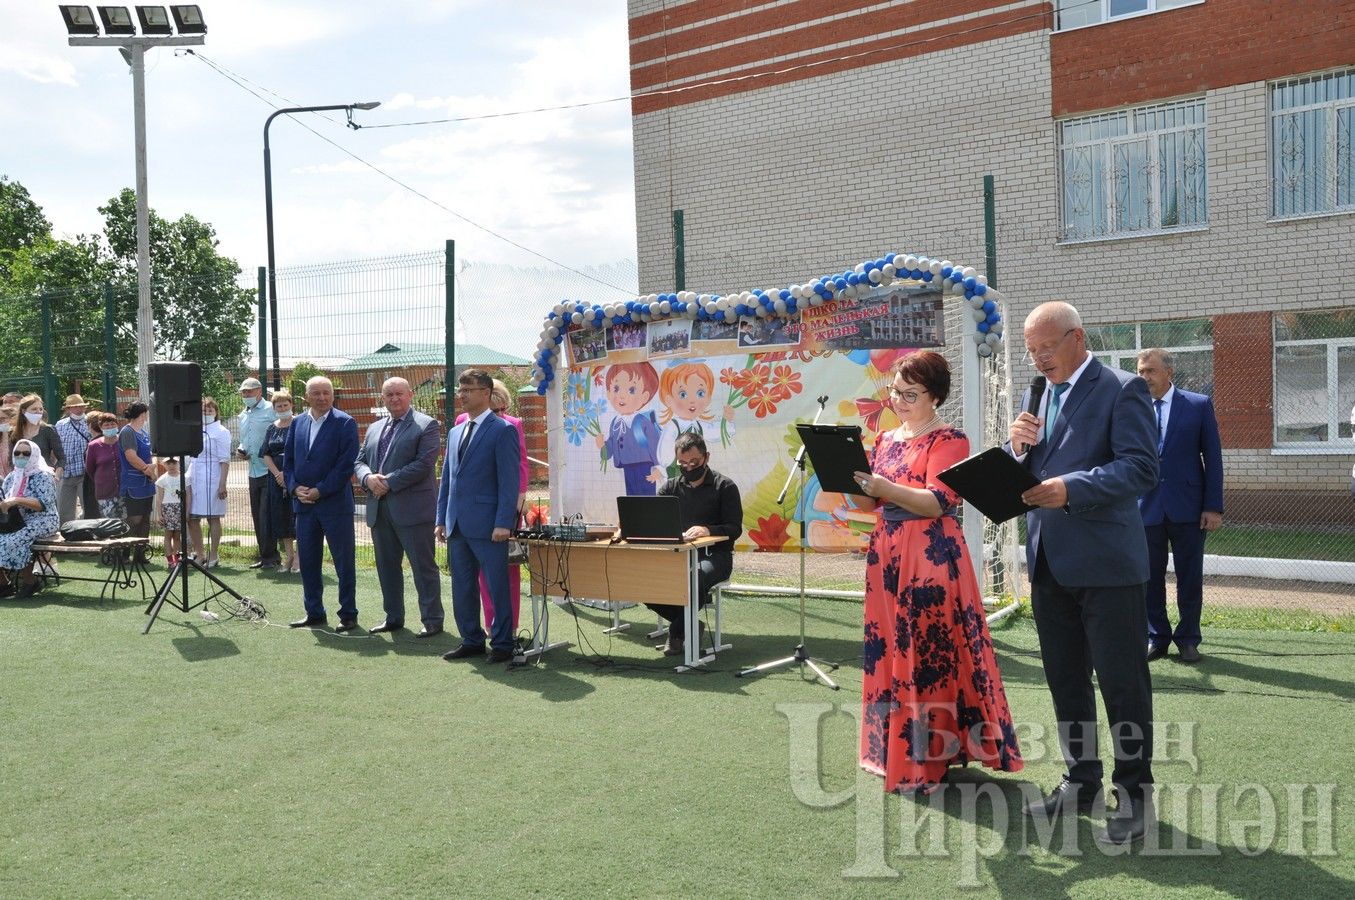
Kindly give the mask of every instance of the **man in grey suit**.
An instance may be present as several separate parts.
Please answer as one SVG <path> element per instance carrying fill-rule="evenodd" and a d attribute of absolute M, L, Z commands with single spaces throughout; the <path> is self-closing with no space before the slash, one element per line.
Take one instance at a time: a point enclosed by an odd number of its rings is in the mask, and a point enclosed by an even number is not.
<path fill-rule="evenodd" d="M 1120 798 L 1119 811 L 1095 837 L 1105 844 L 1126 844 L 1143 836 L 1151 802 L 1152 696 L 1145 642 L 1148 551 L 1136 498 L 1157 484 L 1156 423 L 1146 382 L 1139 376 L 1103 365 L 1088 352 L 1078 311 L 1068 303 L 1050 302 L 1036 307 L 1025 320 L 1023 332 L 1029 360 L 1049 384 L 1038 416 L 1024 410 L 1011 424 L 1009 449 L 1041 482 L 1022 496 L 1035 509 L 1027 515 L 1027 563 L 1043 667 L 1053 701 L 1067 773 L 1051 794 L 1027 806 L 1029 816 L 1052 817 L 1070 811 L 1089 812 L 1102 786 L 1103 770 L 1097 747 L 1096 704 L 1091 675 L 1095 671 L 1108 718 L 1115 758 L 1112 779 Z"/>
<path fill-rule="evenodd" d="M 384 382 L 381 395 L 389 416 L 370 425 L 356 459 L 354 474 L 370 496 L 366 506 L 366 520 L 372 531 L 376 566 L 383 595 L 384 619 L 371 633 L 392 632 L 403 628 L 405 616 L 403 558 L 409 556 L 423 626 L 417 637 L 428 637 L 443 632 L 444 612 L 441 600 L 441 582 L 434 555 L 434 525 L 437 495 L 436 460 L 440 444 L 440 430 L 436 420 L 412 408 L 412 388 L 404 378 L 393 377 Z"/>

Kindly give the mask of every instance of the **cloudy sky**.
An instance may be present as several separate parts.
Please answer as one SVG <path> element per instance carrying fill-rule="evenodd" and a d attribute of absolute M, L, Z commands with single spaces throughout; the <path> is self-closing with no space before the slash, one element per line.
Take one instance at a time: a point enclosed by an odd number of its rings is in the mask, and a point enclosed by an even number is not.
<path fill-rule="evenodd" d="M 263 97 L 255 97 L 202 60 L 169 48 L 147 54 L 149 193 L 152 206 L 167 218 L 189 212 L 215 226 L 223 253 L 237 259 L 247 273 L 266 262 L 262 165 L 262 127 L 273 107 L 379 100 L 379 110 L 355 113 L 360 123 L 373 126 L 513 111 L 622 97 L 628 92 L 626 10 L 620 0 L 386 0 L 382 3 L 308 0 L 205 0 L 200 4 L 209 30 L 200 54 Z M 285 118 L 270 128 L 278 267 L 441 249 L 446 238 L 456 239 L 459 258 L 486 264 L 545 265 L 539 259 L 460 220 L 458 214 L 572 267 L 607 266 L 635 258 L 633 166 L 628 102 L 614 102 L 578 109 L 450 124 L 348 130 L 340 113 L 302 117 L 316 131 L 443 206 L 406 190 Z M 0 39 L 0 172 L 25 184 L 63 237 L 100 230 L 97 206 L 134 181 L 131 78 L 115 48 L 70 48 L 56 2 L 7 3 Z M 531 347 L 505 346 L 480 331 L 473 339 L 526 356 Z M 527 328 L 535 339 L 539 316 Z"/>

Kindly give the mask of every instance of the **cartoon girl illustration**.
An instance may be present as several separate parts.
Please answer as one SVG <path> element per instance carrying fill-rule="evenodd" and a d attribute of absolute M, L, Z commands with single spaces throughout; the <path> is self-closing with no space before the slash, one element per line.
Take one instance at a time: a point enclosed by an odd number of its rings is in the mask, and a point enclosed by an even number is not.
<path fill-rule="evenodd" d="M 599 433 L 596 438 L 598 448 L 606 450 L 606 455 L 624 474 L 627 495 L 655 495 L 658 483 L 666 477 L 658 462 L 660 431 L 653 412 L 641 412 L 654 396 L 659 384 L 658 374 L 649 362 L 610 365 L 605 376 L 606 397 L 615 414 L 606 435 Z"/>
<path fill-rule="evenodd" d="M 711 411 L 716 380 L 713 372 L 706 364 L 698 362 L 685 362 L 669 366 L 662 374 L 659 383 L 659 399 L 664 408 L 657 419 L 662 430 L 658 458 L 670 467 L 670 475 L 676 475 L 675 454 L 675 443 L 678 436 L 685 432 L 700 433 L 708 446 L 728 445 L 734 434 L 733 424 L 734 408 L 727 404 L 722 411 L 723 424 Z"/>

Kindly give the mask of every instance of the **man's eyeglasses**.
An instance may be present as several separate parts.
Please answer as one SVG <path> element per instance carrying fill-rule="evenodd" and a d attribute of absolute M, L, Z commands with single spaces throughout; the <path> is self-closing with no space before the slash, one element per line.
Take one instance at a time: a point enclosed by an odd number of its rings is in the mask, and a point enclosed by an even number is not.
<path fill-rule="evenodd" d="M 481 391 L 490 390 L 489 388 L 479 387 L 471 387 L 459 386 L 456 392 L 457 394 L 462 395 L 474 392 Z"/>
<path fill-rule="evenodd" d="M 917 402 L 920 396 L 919 392 L 915 390 L 902 390 L 892 387 L 889 390 L 889 396 L 894 402 L 904 401 L 910 404 Z"/>
<path fill-rule="evenodd" d="M 1027 364 L 1032 364 L 1052 358 L 1058 347 L 1078 328 L 1070 328 L 1054 343 L 1033 349 L 1028 348 L 1023 358 Z"/>
<path fill-rule="evenodd" d="M 684 471 L 692 471 L 700 468 L 706 464 L 706 459 L 693 462 L 687 462 L 679 461 L 677 464 L 679 468 Z"/>

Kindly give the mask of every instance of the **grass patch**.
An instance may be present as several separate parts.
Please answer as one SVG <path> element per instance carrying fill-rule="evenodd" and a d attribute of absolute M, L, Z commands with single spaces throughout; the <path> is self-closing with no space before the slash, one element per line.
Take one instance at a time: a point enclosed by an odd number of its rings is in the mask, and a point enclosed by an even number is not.
<path fill-rule="evenodd" d="M 1355 778 L 1355 717 L 1350 716 L 1355 635 L 1213 628 L 1204 665 L 1154 664 L 1155 719 L 1193 728 L 1198 767 L 1167 755 L 1154 764 L 1160 786 L 1222 785 L 1218 818 L 1202 818 L 1200 806 L 1164 815 L 1161 837 L 1217 840 L 1220 855 L 1106 857 L 1090 843 L 1091 819 L 1074 823 L 1080 856 L 1049 851 L 1019 815 L 1020 791 L 1052 787 L 1063 767 L 1057 751 L 1034 735 L 1055 733 L 1032 624 L 1019 618 L 994 628 L 994 644 L 1028 764 L 1023 773 L 991 776 L 972 768 L 958 777 L 989 788 L 1003 806 L 965 810 L 960 789 L 950 787 L 922 836 L 938 835 L 940 856 L 910 842 L 903 824 L 920 809 L 909 799 L 879 796 L 879 783 L 856 767 L 861 641 L 860 604 L 809 599 L 807 644 L 814 655 L 840 661 L 838 694 L 802 680 L 793 669 L 741 680 L 737 668 L 786 655 L 799 639 L 795 599 L 730 599 L 725 618 L 733 646 L 709 672 L 676 675 L 642 636 L 654 619 L 645 609 L 625 612 L 632 632 L 608 637 L 603 613 L 552 611 L 552 637 L 576 643 L 528 670 L 439 660 L 455 639 L 297 631 L 167 611 L 145 637 L 140 598 L 99 602 L 96 586 L 80 584 L 22 602 L 0 601 L 0 651 L 5 661 L 0 748 L 0 886 L 5 897 L 381 897 L 546 895 L 600 897 L 970 895 L 1166 897 L 1236 896 L 1347 896 L 1355 870 L 1349 857 L 1290 854 L 1321 839 L 1321 830 L 1292 822 L 1285 786 L 1304 781 L 1348 786 Z M 296 579 L 227 566 L 216 572 L 267 607 L 275 624 L 301 615 Z M 1256 856 L 1240 853 L 1233 829 L 1258 820 L 1254 794 L 1232 802 L 1246 783 L 1278 802 L 1275 839 Z M 361 624 L 380 618 L 376 576 L 359 572 Z M 876 857 L 896 875 L 850 878 L 843 871 Z M 1355 823 L 1343 813 L 1330 824 L 1336 848 L 1352 845 Z M 857 785 L 859 799 L 832 800 Z"/>
<path fill-rule="evenodd" d="M 1227 556 L 1355 562 L 1355 535 L 1345 531 L 1339 532 L 1309 530 L 1279 529 L 1226 525 L 1209 535 L 1206 544 L 1206 553 Z"/>

